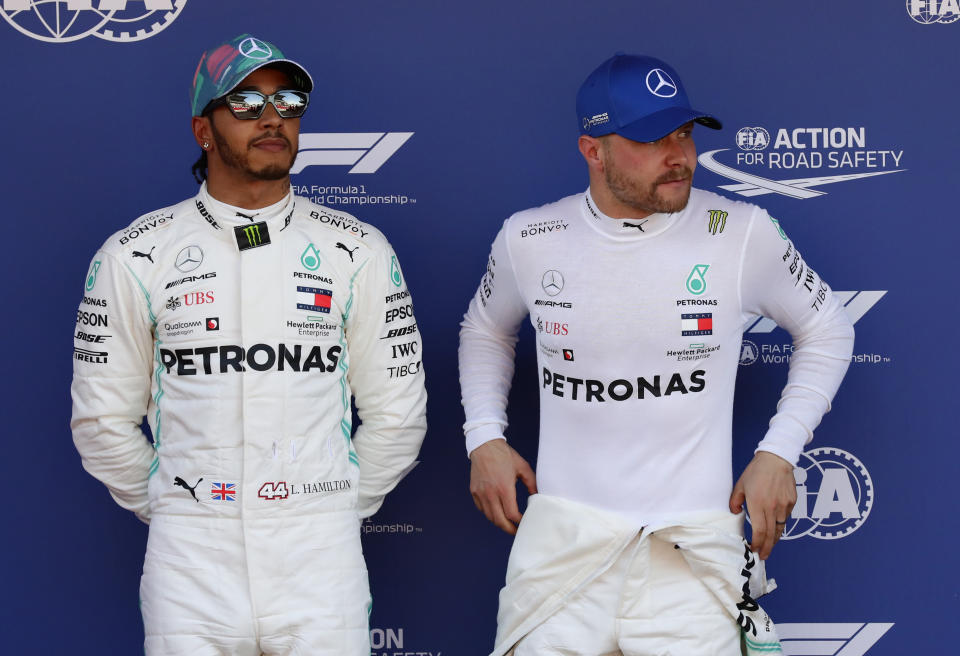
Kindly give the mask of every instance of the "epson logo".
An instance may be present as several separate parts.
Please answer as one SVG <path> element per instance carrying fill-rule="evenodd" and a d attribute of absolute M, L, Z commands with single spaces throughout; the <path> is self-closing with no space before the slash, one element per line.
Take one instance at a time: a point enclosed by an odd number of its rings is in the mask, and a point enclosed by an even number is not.
<path fill-rule="evenodd" d="M 638 376 L 630 379 L 618 379 L 608 382 L 592 379 L 582 379 L 554 373 L 544 366 L 543 371 L 542 389 L 549 389 L 554 396 L 587 402 L 623 401 L 634 398 L 642 400 L 651 396 L 657 398 L 674 394 L 684 394 L 701 392 L 705 387 L 705 370 L 696 370 L 691 373 L 688 381 L 679 373 L 673 373 L 667 381 L 666 376 L 656 375 L 649 377 Z"/>
<path fill-rule="evenodd" d="M 290 173 L 295 174 L 301 173 L 306 167 L 318 165 L 339 166 L 352 166 L 348 174 L 374 173 L 409 139 L 413 136 L 414 132 L 370 132 L 368 133 L 301 133 L 299 137 L 299 152 Z"/>
<path fill-rule="evenodd" d="M 386 310 L 385 315 L 385 323 L 389 323 L 398 319 L 404 319 L 409 317 L 413 317 L 413 309 L 411 304 L 406 304 L 399 307 Z"/>
<path fill-rule="evenodd" d="M 215 278 L 217 273 L 215 272 L 208 273 L 196 276 L 189 276 L 169 282 L 165 287 L 166 290 L 184 283 L 193 282 L 206 279 Z"/>
<path fill-rule="evenodd" d="M 108 315 L 78 310 L 77 315 L 77 323 L 93 327 L 108 327 Z"/>
<path fill-rule="evenodd" d="M 265 344 L 256 344 L 247 349 L 238 345 L 226 345 L 179 349 L 160 349 L 161 362 L 166 369 L 166 374 L 189 375 L 235 372 L 244 372 L 248 368 L 254 371 L 266 371 L 274 369 L 280 371 L 309 372 L 313 370 L 320 372 L 332 372 L 336 370 L 342 348 L 338 345 L 327 348 L 325 354 L 321 346 L 314 346 L 305 354 L 303 345 L 297 344 L 290 347 L 282 343 L 275 347 Z"/>

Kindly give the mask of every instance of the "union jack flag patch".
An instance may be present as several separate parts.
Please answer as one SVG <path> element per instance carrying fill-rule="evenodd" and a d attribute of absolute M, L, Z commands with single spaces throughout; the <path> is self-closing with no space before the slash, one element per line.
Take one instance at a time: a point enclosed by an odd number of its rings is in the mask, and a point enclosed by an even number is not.
<path fill-rule="evenodd" d="M 236 489 L 236 483 L 227 483 L 213 482 L 211 485 L 211 499 L 218 501 L 235 501 Z"/>

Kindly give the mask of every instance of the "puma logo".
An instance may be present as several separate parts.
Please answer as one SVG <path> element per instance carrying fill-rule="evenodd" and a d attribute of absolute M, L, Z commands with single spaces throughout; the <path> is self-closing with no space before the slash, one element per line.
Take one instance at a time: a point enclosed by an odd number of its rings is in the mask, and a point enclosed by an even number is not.
<path fill-rule="evenodd" d="M 152 253 L 155 248 L 155 246 L 151 248 L 149 253 L 143 253 L 139 251 L 134 250 L 132 253 L 133 257 L 144 257 L 148 259 L 151 263 L 155 263 L 152 258 Z"/>
<path fill-rule="evenodd" d="M 195 501 L 199 502 L 196 496 L 194 491 L 199 484 L 203 480 L 201 477 L 193 487 L 189 486 L 183 479 L 179 477 L 175 477 L 174 485 L 182 487 L 190 492 Z"/>
<path fill-rule="evenodd" d="M 345 251 L 349 254 L 351 262 L 353 262 L 353 252 L 357 250 L 360 247 L 354 247 L 352 250 L 347 248 L 343 243 L 337 242 L 335 247 Z"/>
<path fill-rule="evenodd" d="M 638 224 L 633 224 L 625 222 L 623 222 L 623 226 L 626 227 L 631 227 L 639 229 L 640 232 L 645 232 L 643 228 L 643 226 L 647 221 L 645 220 Z"/>

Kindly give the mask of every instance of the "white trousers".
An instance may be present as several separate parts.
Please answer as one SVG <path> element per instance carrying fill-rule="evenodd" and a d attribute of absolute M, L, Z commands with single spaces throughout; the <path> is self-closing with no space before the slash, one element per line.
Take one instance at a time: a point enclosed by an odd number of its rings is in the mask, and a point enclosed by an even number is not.
<path fill-rule="evenodd" d="M 367 573 L 360 542 L 359 522 L 353 512 L 311 517 L 242 524 L 236 519 L 159 516 L 152 517 L 140 590 L 146 656 L 370 656 L 368 620 L 370 601 Z"/>
<path fill-rule="evenodd" d="M 564 606 L 520 641 L 513 651 L 515 656 L 740 656 L 740 628 L 705 585 L 692 573 L 686 561 L 673 545 L 650 535 L 638 534 L 607 570 L 574 593 Z"/>

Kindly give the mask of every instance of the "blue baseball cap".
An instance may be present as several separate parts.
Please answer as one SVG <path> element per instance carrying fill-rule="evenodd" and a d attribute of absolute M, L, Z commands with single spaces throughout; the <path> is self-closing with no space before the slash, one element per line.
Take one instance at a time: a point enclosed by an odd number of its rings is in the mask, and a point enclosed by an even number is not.
<path fill-rule="evenodd" d="M 309 93 L 313 88 L 313 81 L 306 69 L 296 62 L 285 57 L 276 45 L 247 34 L 241 34 L 226 42 L 204 52 L 198 64 L 194 77 L 191 92 L 192 116 L 201 116 L 209 103 L 230 93 L 248 75 L 254 71 L 267 66 L 280 68 L 288 74 L 295 88 Z"/>
<path fill-rule="evenodd" d="M 661 60 L 651 57 L 618 53 L 603 63 L 589 75 L 578 91 L 576 104 L 580 133 L 595 137 L 615 133 L 633 141 L 650 142 L 660 139 L 691 120 L 713 129 L 721 129 L 722 123 L 714 116 L 692 109 L 679 76 L 674 69 Z"/>

